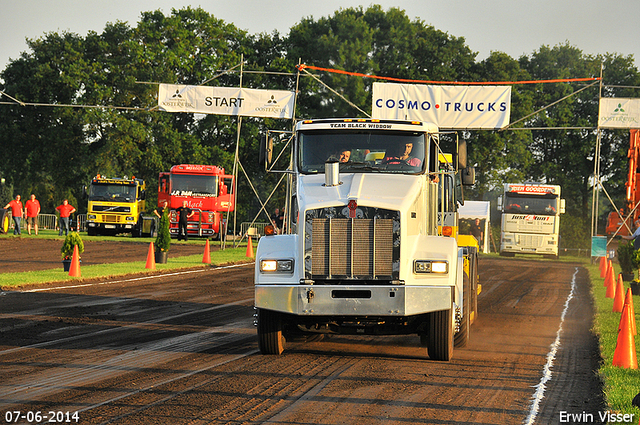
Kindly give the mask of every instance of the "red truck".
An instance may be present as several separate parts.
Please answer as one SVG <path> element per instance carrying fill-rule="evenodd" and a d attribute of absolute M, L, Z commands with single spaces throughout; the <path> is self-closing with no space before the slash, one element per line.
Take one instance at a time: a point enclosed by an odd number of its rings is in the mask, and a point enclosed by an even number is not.
<path fill-rule="evenodd" d="M 159 173 L 158 205 L 162 205 L 165 200 L 170 210 L 170 231 L 172 236 L 178 236 L 178 216 L 175 210 L 186 201 L 188 207 L 196 212 L 189 219 L 187 230 L 189 236 L 210 237 L 219 238 L 226 230 L 226 220 L 223 215 L 235 209 L 234 179 L 232 175 L 226 175 L 224 168 L 211 165 L 180 164 L 172 167 L 169 172 L 163 172 Z"/>

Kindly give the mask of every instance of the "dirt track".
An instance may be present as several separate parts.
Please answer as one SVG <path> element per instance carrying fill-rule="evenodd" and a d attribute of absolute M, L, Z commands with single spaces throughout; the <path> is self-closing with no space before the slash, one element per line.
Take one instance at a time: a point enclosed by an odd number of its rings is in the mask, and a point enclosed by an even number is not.
<path fill-rule="evenodd" d="M 318 342 L 290 341 L 283 356 L 259 356 L 252 320 L 253 306 L 253 267 L 202 270 L 183 275 L 64 289 L 52 289 L 42 292 L 0 292 L 0 411 L 79 411 L 82 424 L 214 423 L 349 424 L 448 424 L 453 423 L 520 424 L 527 418 L 550 348 L 556 338 L 565 301 L 573 289 L 552 371 L 534 423 L 559 423 L 559 411 L 595 413 L 604 410 L 601 389 L 594 372 L 598 364 L 597 341 L 590 332 L 592 311 L 586 272 L 573 264 L 506 259 L 481 258 L 480 273 L 483 290 L 479 298 L 479 318 L 472 328 L 468 347 L 456 350 L 452 362 L 432 362 L 416 337 L 330 337 Z"/>

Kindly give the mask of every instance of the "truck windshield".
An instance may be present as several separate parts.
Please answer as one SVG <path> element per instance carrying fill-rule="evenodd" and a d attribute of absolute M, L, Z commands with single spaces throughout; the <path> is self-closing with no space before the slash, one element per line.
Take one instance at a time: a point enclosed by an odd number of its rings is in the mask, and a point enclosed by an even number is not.
<path fill-rule="evenodd" d="M 193 196 L 214 197 L 218 196 L 218 176 L 171 174 L 171 196 Z"/>
<path fill-rule="evenodd" d="M 425 134 L 420 132 L 365 131 L 359 132 L 353 131 L 315 130 L 299 132 L 299 144 L 298 161 L 300 172 L 311 174 L 324 172 L 325 162 L 330 161 L 340 162 L 340 172 L 359 172 L 408 173 L 412 174 L 422 172 L 425 165 Z"/>
<path fill-rule="evenodd" d="M 530 195 L 511 193 L 506 193 L 505 200 L 504 212 L 513 213 L 533 214 L 542 215 L 556 215 L 558 208 L 558 198 L 554 195 Z"/>
<path fill-rule="evenodd" d="M 124 202 L 135 202 L 136 198 L 136 185 L 112 184 L 91 183 L 89 194 L 89 201 L 101 201 Z"/>

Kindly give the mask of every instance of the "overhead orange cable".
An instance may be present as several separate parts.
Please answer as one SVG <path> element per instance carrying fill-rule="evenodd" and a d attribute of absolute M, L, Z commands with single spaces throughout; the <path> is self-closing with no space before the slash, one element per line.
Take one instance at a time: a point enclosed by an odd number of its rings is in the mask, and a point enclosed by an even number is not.
<path fill-rule="evenodd" d="M 347 71 L 336 69 L 324 68 L 311 65 L 301 64 L 297 68 L 301 70 L 310 69 L 333 73 L 377 79 L 399 82 L 412 83 L 442 84 L 461 85 L 505 85 L 528 84 L 549 83 L 574 82 L 595 81 L 600 80 L 600 77 L 579 78 L 557 79 L 518 81 L 490 82 L 477 82 L 441 81 L 419 80 L 377 76 L 373 75 Z"/>

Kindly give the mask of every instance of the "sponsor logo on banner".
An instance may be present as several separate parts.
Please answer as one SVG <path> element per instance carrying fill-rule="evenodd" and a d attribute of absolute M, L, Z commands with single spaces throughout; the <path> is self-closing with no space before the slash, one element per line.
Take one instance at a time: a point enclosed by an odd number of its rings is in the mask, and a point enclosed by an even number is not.
<path fill-rule="evenodd" d="M 277 90 L 260 90 L 256 89 L 177 85 L 171 84 L 160 84 L 158 95 L 158 105 L 160 110 L 168 112 L 183 112 L 207 114 L 263 117 L 288 119 L 293 117 L 294 92 Z"/>
<path fill-rule="evenodd" d="M 601 98 L 599 106 L 599 126 L 605 128 L 640 128 L 640 99 L 620 98 Z"/>
<path fill-rule="evenodd" d="M 499 129 L 508 125 L 510 117 L 510 108 L 511 86 L 441 86 L 386 83 L 373 83 L 372 117 L 378 119 L 416 120 L 433 123 L 442 128 L 461 129 Z"/>
<path fill-rule="evenodd" d="M 539 194 L 543 195 L 549 193 L 555 193 L 556 189 L 552 186 L 545 186 L 535 185 L 531 186 L 519 185 L 510 185 L 508 188 L 509 192 L 523 193 L 532 194 Z"/>

